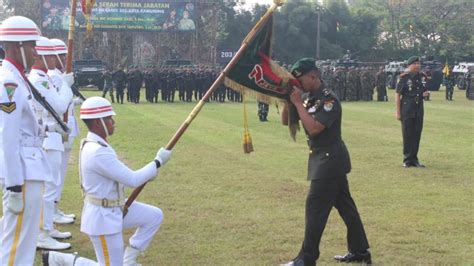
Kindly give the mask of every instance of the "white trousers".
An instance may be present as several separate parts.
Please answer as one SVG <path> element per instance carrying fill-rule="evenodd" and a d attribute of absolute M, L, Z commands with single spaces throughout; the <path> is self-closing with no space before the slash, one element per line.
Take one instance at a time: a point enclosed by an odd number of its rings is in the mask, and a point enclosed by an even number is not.
<path fill-rule="evenodd" d="M 51 168 L 52 177 L 45 183 L 44 201 L 43 208 L 43 222 L 42 226 L 41 226 L 43 230 L 53 230 L 53 217 L 55 209 L 55 202 L 60 192 L 61 178 L 61 172 L 62 160 L 63 152 L 55 150 L 46 150 L 47 159 Z"/>
<path fill-rule="evenodd" d="M 9 211 L 6 205 L 5 192 L 3 198 L 3 216 L 0 222 L 0 265 L 33 265 L 35 256 L 36 246 L 38 236 L 40 227 L 40 213 L 43 199 L 44 181 L 28 181 L 27 179 L 22 187 L 24 202 L 24 208 L 23 212 L 17 215 Z"/>
<path fill-rule="evenodd" d="M 134 202 L 130 207 L 128 213 L 125 217 L 123 223 L 123 229 L 138 228 L 129 240 L 129 245 L 141 251 L 145 250 L 158 230 L 163 220 L 163 212 L 159 208 L 149 205 L 137 202 Z M 122 232 L 110 235 L 93 236 L 89 236 L 93 245 L 97 259 L 100 265 L 123 266 L 124 246 Z"/>
<path fill-rule="evenodd" d="M 70 157 L 71 157 L 71 149 L 66 147 L 65 148 L 63 153 L 62 151 L 62 156 L 60 170 L 61 168 L 59 189 L 56 198 L 56 202 L 59 202 L 61 198 L 62 192 L 64 185 L 65 178 L 67 174 L 67 169 Z M 72 143 L 69 145 L 72 145 L 73 140 L 74 142 L 74 137 L 69 136 L 70 139 L 68 140 Z"/>

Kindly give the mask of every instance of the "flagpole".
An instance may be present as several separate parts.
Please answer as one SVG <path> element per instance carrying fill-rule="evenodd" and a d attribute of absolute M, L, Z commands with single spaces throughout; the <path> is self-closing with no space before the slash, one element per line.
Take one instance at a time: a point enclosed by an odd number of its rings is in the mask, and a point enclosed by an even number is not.
<path fill-rule="evenodd" d="M 256 35 L 262 28 L 276 9 L 283 4 L 283 0 L 274 0 L 273 4 L 250 31 L 242 43 L 241 46 L 234 56 L 208 90 L 203 97 L 193 109 L 184 122 L 180 126 L 166 146 L 166 149 L 172 150 L 181 137 L 185 132 L 194 119 L 199 113 L 206 102 L 217 88 L 222 82 L 229 71 L 237 62 L 241 57 L 247 48 L 250 42 L 254 39 Z M 130 195 L 125 204 L 123 212 L 124 217 L 127 213 L 129 208 L 135 199 L 136 199 L 147 183 L 146 183 L 136 188 Z"/>
<path fill-rule="evenodd" d="M 66 64 L 66 68 L 65 73 L 69 73 L 72 72 L 72 63 L 74 47 L 74 41 L 75 25 L 75 21 L 77 6 L 77 0 L 72 0 L 71 8 L 71 12 L 69 26 L 67 54 Z"/>

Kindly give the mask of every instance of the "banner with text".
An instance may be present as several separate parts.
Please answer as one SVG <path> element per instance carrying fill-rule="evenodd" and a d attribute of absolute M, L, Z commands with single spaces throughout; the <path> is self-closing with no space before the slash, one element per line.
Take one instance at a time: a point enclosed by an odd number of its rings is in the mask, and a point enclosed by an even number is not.
<path fill-rule="evenodd" d="M 139 0 L 96 0 L 96 4 L 92 10 L 92 22 L 94 30 L 115 30 L 138 31 L 194 31 L 196 28 L 196 12 L 194 2 Z M 42 19 L 41 26 L 44 31 L 65 30 L 69 30 L 70 6 L 70 0 L 42 0 Z M 84 15 L 81 10 L 80 1 L 78 1 L 76 20 L 76 28 L 86 30 L 86 20 Z"/>

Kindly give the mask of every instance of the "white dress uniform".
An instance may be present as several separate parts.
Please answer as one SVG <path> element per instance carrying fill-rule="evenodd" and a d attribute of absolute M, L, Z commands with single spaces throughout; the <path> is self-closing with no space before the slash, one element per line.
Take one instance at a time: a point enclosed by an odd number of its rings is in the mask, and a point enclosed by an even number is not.
<path fill-rule="evenodd" d="M 2 225 L 0 229 L 0 265 L 33 265 L 40 222 L 40 213 L 45 179 L 52 174 L 45 153 L 42 147 L 44 136 L 44 126 L 36 113 L 41 108 L 33 97 L 23 74 L 23 67 L 7 57 L 3 62 L 0 72 L 0 101 L 1 105 L 0 116 L 0 176 L 4 192 Z M 21 185 L 22 189 L 24 208 L 20 214 L 15 214 L 8 209 L 6 199 L 6 187 Z"/>
<path fill-rule="evenodd" d="M 62 154 L 64 151 L 63 138 L 61 134 L 54 130 L 60 126 L 57 122 L 49 113 L 43 112 L 44 116 L 44 120 L 47 128 L 46 137 L 43 143 L 43 148 L 45 149 L 50 167 L 51 165 L 52 174 L 45 184 L 43 219 L 43 224 L 42 229 L 49 231 L 53 230 L 53 218 L 55 207 L 55 202 L 61 182 L 61 174 Z M 72 98 L 72 92 L 65 90 L 60 92 L 58 88 L 54 86 L 49 76 L 45 73 L 48 71 L 44 69 L 32 68 L 28 77 L 29 80 L 52 107 L 60 116 L 66 112 L 69 103 Z"/>
<path fill-rule="evenodd" d="M 69 92 L 71 97 L 67 103 L 68 105 L 66 109 L 67 115 L 67 123 L 68 127 L 71 131 L 67 139 L 64 143 L 64 150 L 61 155 L 60 177 L 59 182 L 58 189 L 54 200 L 58 203 L 60 201 L 63 188 L 64 184 L 65 177 L 67 173 L 67 168 L 71 153 L 72 146 L 74 141 L 75 137 L 79 135 L 79 129 L 77 121 L 74 114 L 74 110 L 76 105 L 76 101 L 73 98 L 72 90 L 65 81 L 64 83 L 62 76 L 63 74 L 58 68 L 53 70 L 48 70 L 48 74 L 56 87 L 60 88 L 60 92 Z"/>
<path fill-rule="evenodd" d="M 96 134 L 89 132 L 86 139 L 81 142 L 81 151 L 79 157 L 80 163 L 79 168 L 82 179 L 81 184 L 85 197 L 80 230 L 90 236 L 99 264 L 104 265 L 127 265 L 127 258 L 124 259 L 124 246 L 122 236 L 122 230 L 130 228 L 137 228 L 135 234 L 130 238 L 129 243 L 132 248 L 141 251 L 145 250 L 158 230 L 163 220 L 163 214 L 160 209 L 150 205 L 134 202 L 130 207 L 127 215 L 123 218 L 122 207 L 125 201 L 123 191 L 125 186 L 135 188 L 152 179 L 157 175 L 158 171 L 153 161 L 137 171 L 131 170 L 119 160 L 114 150 L 106 141 Z"/>

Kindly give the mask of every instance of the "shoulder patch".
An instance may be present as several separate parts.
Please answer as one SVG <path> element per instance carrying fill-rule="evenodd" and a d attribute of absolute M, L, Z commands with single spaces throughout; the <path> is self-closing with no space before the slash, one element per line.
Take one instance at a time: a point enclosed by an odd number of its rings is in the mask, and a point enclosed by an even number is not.
<path fill-rule="evenodd" d="M 7 82 L 3 84 L 6 90 L 7 94 L 7 95 L 10 101 L 11 101 L 15 92 L 15 91 L 18 86 L 18 84 L 13 82 Z"/>
<path fill-rule="evenodd" d="M 48 81 L 45 81 L 41 82 L 41 85 L 47 89 L 50 89 L 49 84 L 49 82 Z"/>
<path fill-rule="evenodd" d="M 13 112 L 16 108 L 16 103 L 14 102 L 9 102 L 7 103 L 0 103 L 0 109 L 4 112 L 9 114 Z"/>
<path fill-rule="evenodd" d="M 325 101 L 324 103 L 324 107 L 323 107 L 326 112 L 328 112 L 332 110 L 334 105 L 333 102 L 335 101 Z"/>

